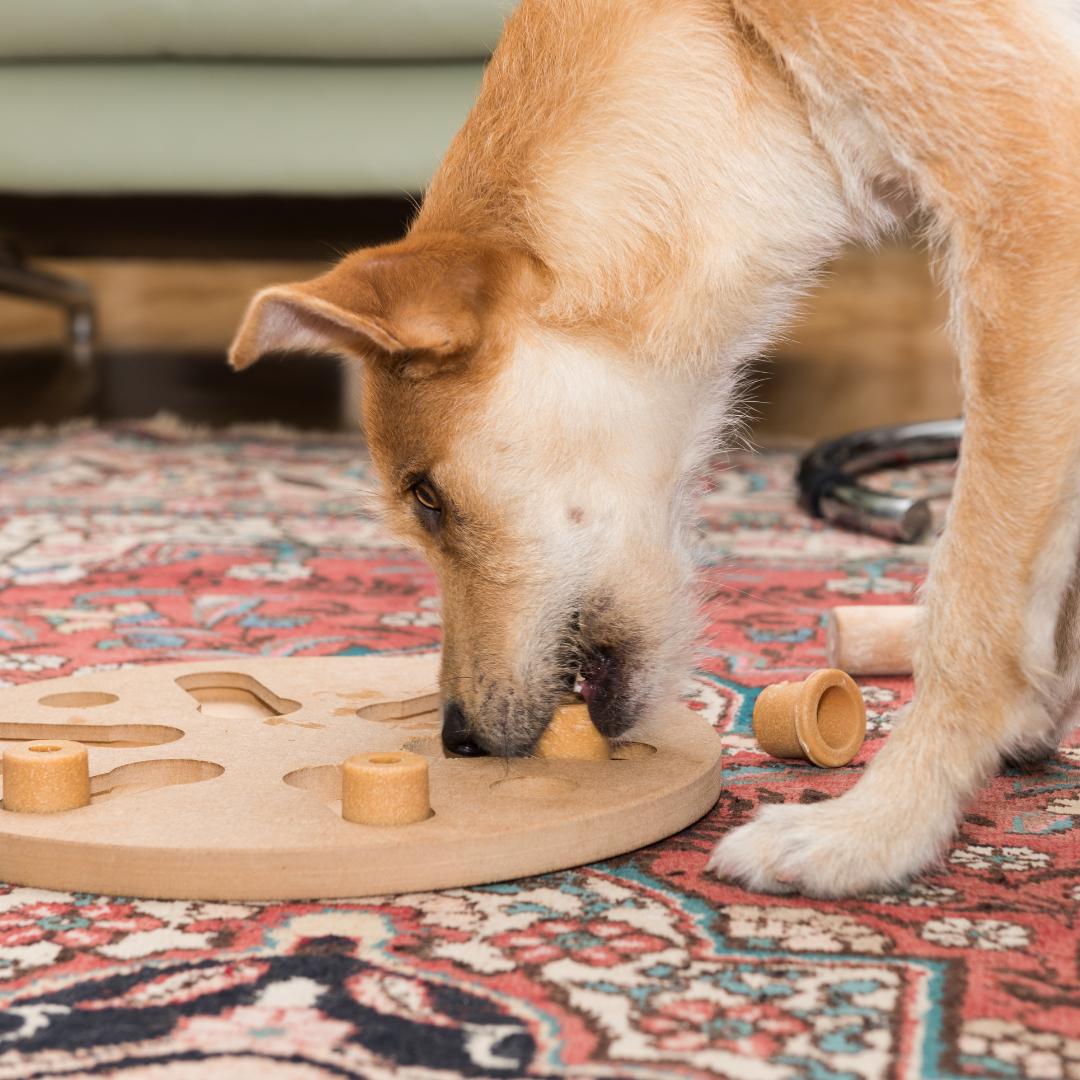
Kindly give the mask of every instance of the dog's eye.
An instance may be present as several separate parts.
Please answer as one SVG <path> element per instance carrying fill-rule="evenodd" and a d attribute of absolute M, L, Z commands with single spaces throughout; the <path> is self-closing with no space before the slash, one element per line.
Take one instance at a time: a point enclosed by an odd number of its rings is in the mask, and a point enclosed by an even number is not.
<path fill-rule="evenodd" d="M 414 496 L 419 504 L 428 510 L 438 513 L 442 508 L 438 497 L 433 487 L 426 481 L 420 481 L 413 486 L 412 491 Z"/>

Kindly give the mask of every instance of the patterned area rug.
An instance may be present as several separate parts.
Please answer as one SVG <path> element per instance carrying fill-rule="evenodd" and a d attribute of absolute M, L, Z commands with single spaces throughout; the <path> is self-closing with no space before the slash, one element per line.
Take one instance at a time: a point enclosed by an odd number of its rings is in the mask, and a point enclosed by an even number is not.
<path fill-rule="evenodd" d="M 824 665 L 824 613 L 834 604 L 909 602 L 924 573 L 927 548 L 905 548 L 824 528 L 794 507 L 790 455 L 739 456 L 718 469 L 702 502 L 701 543 L 710 630 L 687 699 L 724 733 L 726 784 L 717 808 L 682 835 L 604 864 L 494 886 L 346 902 L 244 904 L 163 902 L 0 887 L 0 1080 L 52 1076 L 160 1080 L 511 1077 L 729 1077 L 738 1080 L 959 1077 L 1080 1078 L 1078 776 L 1080 748 L 1069 746 L 1039 769 L 997 777 L 981 792 L 940 866 L 900 894 L 829 903 L 751 895 L 702 873 L 716 838 L 766 803 L 828 800 L 853 784 L 911 693 L 910 679 L 862 680 L 870 716 L 870 735 L 854 766 L 834 772 L 767 758 L 753 741 L 749 717 L 760 687 Z M 439 643 L 438 599 L 432 573 L 358 512 L 358 491 L 372 482 L 357 444 L 238 434 L 199 437 L 159 424 L 7 436 L 0 446 L 0 679 L 6 684 L 154 662 L 247 656 L 361 655 L 376 650 L 433 650 Z"/>

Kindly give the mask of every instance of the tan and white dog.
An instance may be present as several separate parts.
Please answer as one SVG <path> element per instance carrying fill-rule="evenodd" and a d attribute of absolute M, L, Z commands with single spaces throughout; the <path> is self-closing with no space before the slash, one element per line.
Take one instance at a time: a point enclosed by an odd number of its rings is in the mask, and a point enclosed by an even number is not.
<path fill-rule="evenodd" d="M 1073 0 L 526 0 L 508 22 L 472 114 L 448 151 L 406 240 L 353 254 L 315 281 L 266 289 L 255 298 L 231 352 L 237 368 L 274 349 L 329 348 L 364 362 L 364 416 L 390 527 L 428 554 L 444 591 L 444 740 L 464 753 L 526 754 L 577 681 L 599 729 L 620 738 L 678 691 L 696 629 L 690 530 L 697 479 L 734 407 L 740 369 L 787 319 L 819 267 L 850 239 L 870 240 L 920 212 L 952 296 L 952 331 L 963 359 L 967 428 L 949 526 L 933 555 L 917 661 L 917 700 L 859 783 L 841 798 L 811 806 L 772 806 L 722 840 L 710 865 L 754 889 L 836 896 L 890 888 L 926 867 L 951 835 L 960 809 L 1004 758 L 1043 755 L 1077 719 L 1080 700 L 1080 13 Z"/>

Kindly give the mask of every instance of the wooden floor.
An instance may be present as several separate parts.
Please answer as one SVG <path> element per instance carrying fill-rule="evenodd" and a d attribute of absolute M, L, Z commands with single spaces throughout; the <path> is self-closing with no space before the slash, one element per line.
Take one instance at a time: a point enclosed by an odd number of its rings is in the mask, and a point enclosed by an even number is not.
<path fill-rule="evenodd" d="M 931 281 L 926 256 L 915 248 L 896 244 L 874 252 L 854 248 L 835 263 L 808 301 L 805 314 L 760 368 L 761 377 L 751 396 L 756 417 L 748 432 L 758 442 L 802 442 L 870 426 L 957 415 L 960 405 L 956 359 L 943 331 L 948 306 Z M 101 347 L 107 356 L 126 358 L 112 381 L 125 392 L 114 396 L 105 414 L 146 413 L 168 408 L 191 420 L 222 423 L 235 411 L 238 418 L 295 419 L 297 398 L 304 399 L 306 423 L 332 424 L 341 413 L 334 402 L 312 402 L 313 396 L 339 393 L 335 379 L 308 379 L 303 364 L 262 386 L 215 369 L 251 295 L 266 284 L 307 278 L 324 270 L 326 263 L 222 260 L 67 259 L 41 261 L 43 267 L 90 282 L 98 293 Z M 59 314 L 35 304 L 0 296 L 0 354 L 23 355 L 23 387 L 26 376 L 25 348 L 61 339 L 62 323 Z M 34 395 L 23 391 L 26 407 L 14 420 L 33 421 Z M 208 387 L 203 394 L 191 392 L 201 381 Z M 251 394 L 264 394 L 267 400 L 253 403 Z M 10 408 L 4 410 L 3 422 L 13 422 Z M 6 380 L 0 363 L 0 393 Z"/>

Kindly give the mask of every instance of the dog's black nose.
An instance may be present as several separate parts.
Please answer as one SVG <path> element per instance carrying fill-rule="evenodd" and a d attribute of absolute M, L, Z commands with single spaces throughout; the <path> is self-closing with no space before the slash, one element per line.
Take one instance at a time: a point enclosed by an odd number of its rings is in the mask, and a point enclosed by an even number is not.
<path fill-rule="evenodd" d="M 455 701 L 451 700 L 444 706 L 442 732 L 442 740 L 447 750 L 456 755 L 463 756 L 485 756 L 489 753 L 472 739 L 468 722 L 460 705 Z"/>

